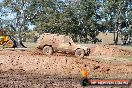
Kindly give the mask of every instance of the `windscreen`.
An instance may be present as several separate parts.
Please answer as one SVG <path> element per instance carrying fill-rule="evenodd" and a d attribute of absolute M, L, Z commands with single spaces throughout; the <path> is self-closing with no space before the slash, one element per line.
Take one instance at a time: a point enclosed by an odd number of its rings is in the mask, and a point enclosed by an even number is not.
<path fill-rule="evenodd" d="M 64 39 L 64 43 L 70 43 L 68 42 L 73 43 L 73 41 L 71 37 L 67 36 L 65 36 Z"/>

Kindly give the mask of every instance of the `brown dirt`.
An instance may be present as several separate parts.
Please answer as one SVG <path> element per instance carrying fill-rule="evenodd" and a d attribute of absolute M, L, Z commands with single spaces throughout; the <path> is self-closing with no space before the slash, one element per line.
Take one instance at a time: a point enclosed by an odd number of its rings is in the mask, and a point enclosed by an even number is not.
<path fill-rule="evenodd" d="M 119 49 L 119 48 L 108 45 L 99 45 L 94 47 L 93 48 L 92 46 L 90 55 L 96 55 L 96 56 L 100 55 L 111 56 L 115 56 L 128 55 L 132 55 L 132 51 L 123 49 Z"/>
<path fill-rule="evenodd" d="M 82 64 L 86 64 L 90 69 L 90 74 L 91 78 L 112 78 L 131 79 L 132 77 L 132 62 L 121 64 L 115 64 L 102 62 L 89 57 L 87 57 L 84 59 L 79 59 L 73 56 L 64 54 L 56 53 L 55 53 L 51 56 L 45 56 L 41 51 L 37 50 L 33 50 L 19 51 L 20 50 L 14 51 L 7 50 L 3 50 L 1 51 L 0 52 L 0 88 L 6 87 L 7 88 L 14 88 L 14 86 L 22 88 L 52 88 L 50 87 L 58 88 L 62 87 L 63 88 L 82 88 L 79 83 L 79 79 L 81 78 L 80 67 Z M 108 56 L 121 55 L 132 55 L 131 51 L 119 49 L 109 46 L 99 46 L 91 48 L 91 54 L 89 55 L 104 55 Z"/>

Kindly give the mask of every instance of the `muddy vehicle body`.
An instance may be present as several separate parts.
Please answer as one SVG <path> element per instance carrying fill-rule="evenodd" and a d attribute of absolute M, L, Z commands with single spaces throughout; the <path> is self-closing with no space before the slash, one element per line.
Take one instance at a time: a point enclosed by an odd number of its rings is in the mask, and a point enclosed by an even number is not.
<path fill-rule="evenodd" d="M 90 51 L 90 49 L 84 46 L 79 45 L 74 43 L 72 39 L 73 38 L 68 37 L 70 36 L 61 35 L 46 33 L 45 33 L 41 35 L 40 36 L 37 42 L 38 44 L 37 43 L 37 48 L 43 50 L 43 53 L 47 55 L 50 55 L 54 52 L 58 52 L 69 53 L 76 54 L 74 55 L 80 58 L 82 58 L 86 55 L 89 55 Z"/>

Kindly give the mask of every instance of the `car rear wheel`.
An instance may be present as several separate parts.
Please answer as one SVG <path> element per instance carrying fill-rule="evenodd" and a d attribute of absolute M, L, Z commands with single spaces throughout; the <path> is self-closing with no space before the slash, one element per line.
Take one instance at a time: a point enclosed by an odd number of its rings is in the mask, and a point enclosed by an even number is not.
<path fill-rule="evenodd" d="M 79 58 L 84 58 L 85 52 L 83 49 L 77 49 L 75 52 L 75 56 Z"/>
<path fill-rule="evenodd" d="M 49 55 L 53 54 L 53 48 L 50 46 L 44 46 L 43 51 L 44 54 Z"/>

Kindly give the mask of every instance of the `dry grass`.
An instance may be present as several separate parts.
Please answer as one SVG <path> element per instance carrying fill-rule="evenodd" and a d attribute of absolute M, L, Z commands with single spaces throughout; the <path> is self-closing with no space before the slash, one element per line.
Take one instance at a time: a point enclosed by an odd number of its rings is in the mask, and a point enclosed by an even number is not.
<path fill-rule="evenodd" d="M 97 37 L 98 39 L 102 39 L 102 44 L 113 44 L 113 40 L 114 38 L 113 33 L 100 33 Z M 118 40 L 118 44 L 121 44 L 121 37 L 119 35 Z"/>
<path fill-rule="evenodd" d="M 24 45 L 28 48 L 29 48 L 33 49 L 37 47 L 37 43 L 31 42 L 24 42 Z"/>

